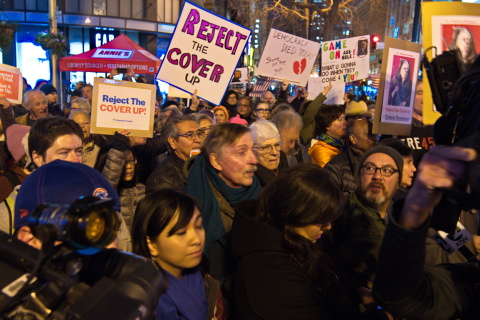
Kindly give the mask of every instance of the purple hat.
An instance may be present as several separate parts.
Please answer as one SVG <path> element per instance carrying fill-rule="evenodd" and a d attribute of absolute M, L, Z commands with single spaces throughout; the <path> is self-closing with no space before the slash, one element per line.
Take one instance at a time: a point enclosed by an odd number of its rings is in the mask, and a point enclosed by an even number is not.
<path fill-rule="evenodd" d="M 28 224 L 28 217 L 38 205 L 46 203 L 57 204 L 71 204 L 81 196 L 94 196 L 101 199 L 112 198 L 115 200 L 114 210 L 120 210 L 120 202 L 116 191 L 101 173 L 90 167 L 81 163 L 76 163 L 59 160 L 55 160 L 36 169 L 22 184 L 16 199 L 15 206 L 15 214 L 14 227 L 17 229 Z"/>

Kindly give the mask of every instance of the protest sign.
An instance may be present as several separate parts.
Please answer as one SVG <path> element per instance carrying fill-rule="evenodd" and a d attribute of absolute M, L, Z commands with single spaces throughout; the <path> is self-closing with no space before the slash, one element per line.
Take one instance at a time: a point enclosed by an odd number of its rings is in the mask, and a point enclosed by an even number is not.
<path fill-rule="evenodd" d="M 249 75 L 248 72 L 248 68 L 246 67 L 242 67 L 244 68 L 236 68 L 232 79 L 231 82 L 231 84 L 247 84 Z"/>
<path fill-rule="evenodd" d="M 331 82 L 333 84 L 341 82 L 349 82 L 359 80 L 368 77 L 369 73 L 369 59 L 370 55 L 369 50 L 369 42 L 370 36 L 366 35 L 352 38 L 321 42 L 321 70 L 320 77 L 322 78 L 322 82 L 327 83 Z"/>
<path fill-rule="evenodd" d="M 10 103 L 17 104 L 22 104 L 23 81 L 20 69 L 10 66 L 11 65 L 0 64 L 0 96 L 4 96 Z"/>
<path fill-rule="evenodd" d="M 373 132 L 381 134 L 404 135 L 410 135 L 416 84 L 421 57 L 421 44 L 413 43 L 397 39 L 386 37 L 385 46 L 382 59 L 382 68 L 380 78 L 379 91 L 377 96 Z"/>
<path fill-rule="evenodd" d="M 427 49 L 425 53 L 430 61 L 437 55 L 446 50 L 459 49 L 463 61 L 470 64 L 480 52 L 480 41 L 478 41 L 480 34 L 480 4 L 476 3 L 454 2 L 422 2 L 421 6 L 422 18 L 422 41 L 424 48 L 436 47 L 436 51 Z M 423 120 L 424 124 L 434 124 L 441 114 L 434 107 L 431 88 L 427 76 L 423 76 Z"/>
<path fill-rule="evenodd" d="M 334 84 L 327 95 L 327 100 L 324 101 L 323 104 L 344 104 L 343 97 L 345 90 L 345 83 L 338 83 Z M 310 77 L 308 81 L 308 88 L 307 86 L 308 98 L 309 100 L 313 100 L 328 86 L 328 82 L 326 83 L 322 82 L 322 78 L 318 77 Z"/>
<path fill-rule="evenodd" d="M 285 79 L 298 85 L 302 86 L 306 85 L 320 48 L 320 44 L 309 40 L 286 33 L 272 28 L 263 51 L 261 59 L 257 70 L 257 74 L 262 76 L 271 77 L 278 79 Z"/>
<path fill-rule="evenodd" d="M 158 74 L 157 78 L 192 94 L 196 89 L 198 97 L 219 105 L 232 76 L 238 61 L 251 33 L 249 29 L 231 22 L 204 9 L 186 1 L 179 18 L 168 49 Z"/>
<path fill-rule="evenodd" d="M 130 136 L 145 137 L 152 137 L 155 106 L 155 99 L 156 89 L 154 85 L 109 79 L 99 78 L 94 78 L 94 92 L 92 102 L 92 112 L 91 133 L 108 134 L 112 135 L 119 130 L 131 130 Z"/>

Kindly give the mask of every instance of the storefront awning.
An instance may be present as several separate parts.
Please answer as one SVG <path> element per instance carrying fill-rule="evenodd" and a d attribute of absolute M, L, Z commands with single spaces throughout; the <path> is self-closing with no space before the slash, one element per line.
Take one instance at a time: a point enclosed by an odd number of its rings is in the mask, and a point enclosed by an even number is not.
<path fill-rule="evenodd" d="M 108 73 L 117 68 L 131 68 L 135 74 L 156 74 L 160 65 L 161 60 L 150 53 L 137 44 L 125 35 L 121 35 L 99 47 L 83 53 L 68 57 L 64 57 L 60 59 L 60 71 L 67 71 L 94 72 L 103 72 Z"/>

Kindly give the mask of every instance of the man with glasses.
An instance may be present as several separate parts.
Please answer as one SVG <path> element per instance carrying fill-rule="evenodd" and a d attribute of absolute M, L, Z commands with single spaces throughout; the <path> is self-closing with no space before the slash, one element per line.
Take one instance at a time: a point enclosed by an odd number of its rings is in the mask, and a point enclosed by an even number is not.
<path fill-rule="evenodd" d="M 190 157 L 192 150 L 200 148 L 201 142 L 205 136 L 205 131 L 200 131 L 197 123 L 192 115 L 184 115 L 180 116 L 171 116 L 167 121 L 162 131 L 162 135 L 165 140 L 169 154 L 165 160 L 160 163 L 147 180 L 146 185 L 146 192 L 147 194 L 153 191 L 163 188 L 182 189 L 186 183 L 186 180 L 183 173 L 183 167 L 186 160 Z"/>
<path fill-rule="evenodd" d="M 372 285 L 382 239 L 386 229 L 386 217 L 391 200 L 401 182 L 404 163 L 402 156 L 395 149 L 385 146 L 379 146 L 363 152 L 356 174 L 358 184 L 356 192 L 351 194 L 345 206 L 342 216 L 336 221 L 332 231 L 332 238 L 338 253 L 346 268 L 351 270 L 357 291 L 366 309 L 377 308 L 371 296 Z"/>
<path fill-rule="evenodd" d="M 37 120 L 41 118 L 47 117 L 49 115 L 48 110 L 48 100 L 46 96 L 42 91 L 33 89 L 35 90 L 30 90 L 25 93 L 23 98 L 24 108 L 28 111 L 26 114 L 16 118 L 17 124 L 26 125 L 33 127 Z"/>

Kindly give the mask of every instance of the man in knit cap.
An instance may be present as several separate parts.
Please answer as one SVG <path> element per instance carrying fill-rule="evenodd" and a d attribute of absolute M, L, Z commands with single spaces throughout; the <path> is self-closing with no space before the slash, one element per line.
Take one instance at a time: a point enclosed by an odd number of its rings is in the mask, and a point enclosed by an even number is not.
<path fill-rule="evenodd" d="M 341 218 L 336 221 L 332 231 L 334 244 L 340 257 L 345 263 L 345 267 L 351 270 L 354 277 L 354 283 L 366 308 L 376 307 L 371 296 L 371 290 L 382 239 L 386 228 L 386 218 L 392 198 L 402 180 L 404 161 L 401 155 L 391 147 L 379 146 L 368 150 L 362 154 L 359 166 L 356 171 L 357 185 L 357 191 L 351 194 L 346 204 Z"/>
<path fill-rule="evenodd" d="M 57 89 L 51 84 L 45 84 L 39 89 L 46 95 L 48 102 L 48 109 L 49 115 L 58 116 L 63 116 L 63 114 L 58 102 L 58 98 Z"/>

